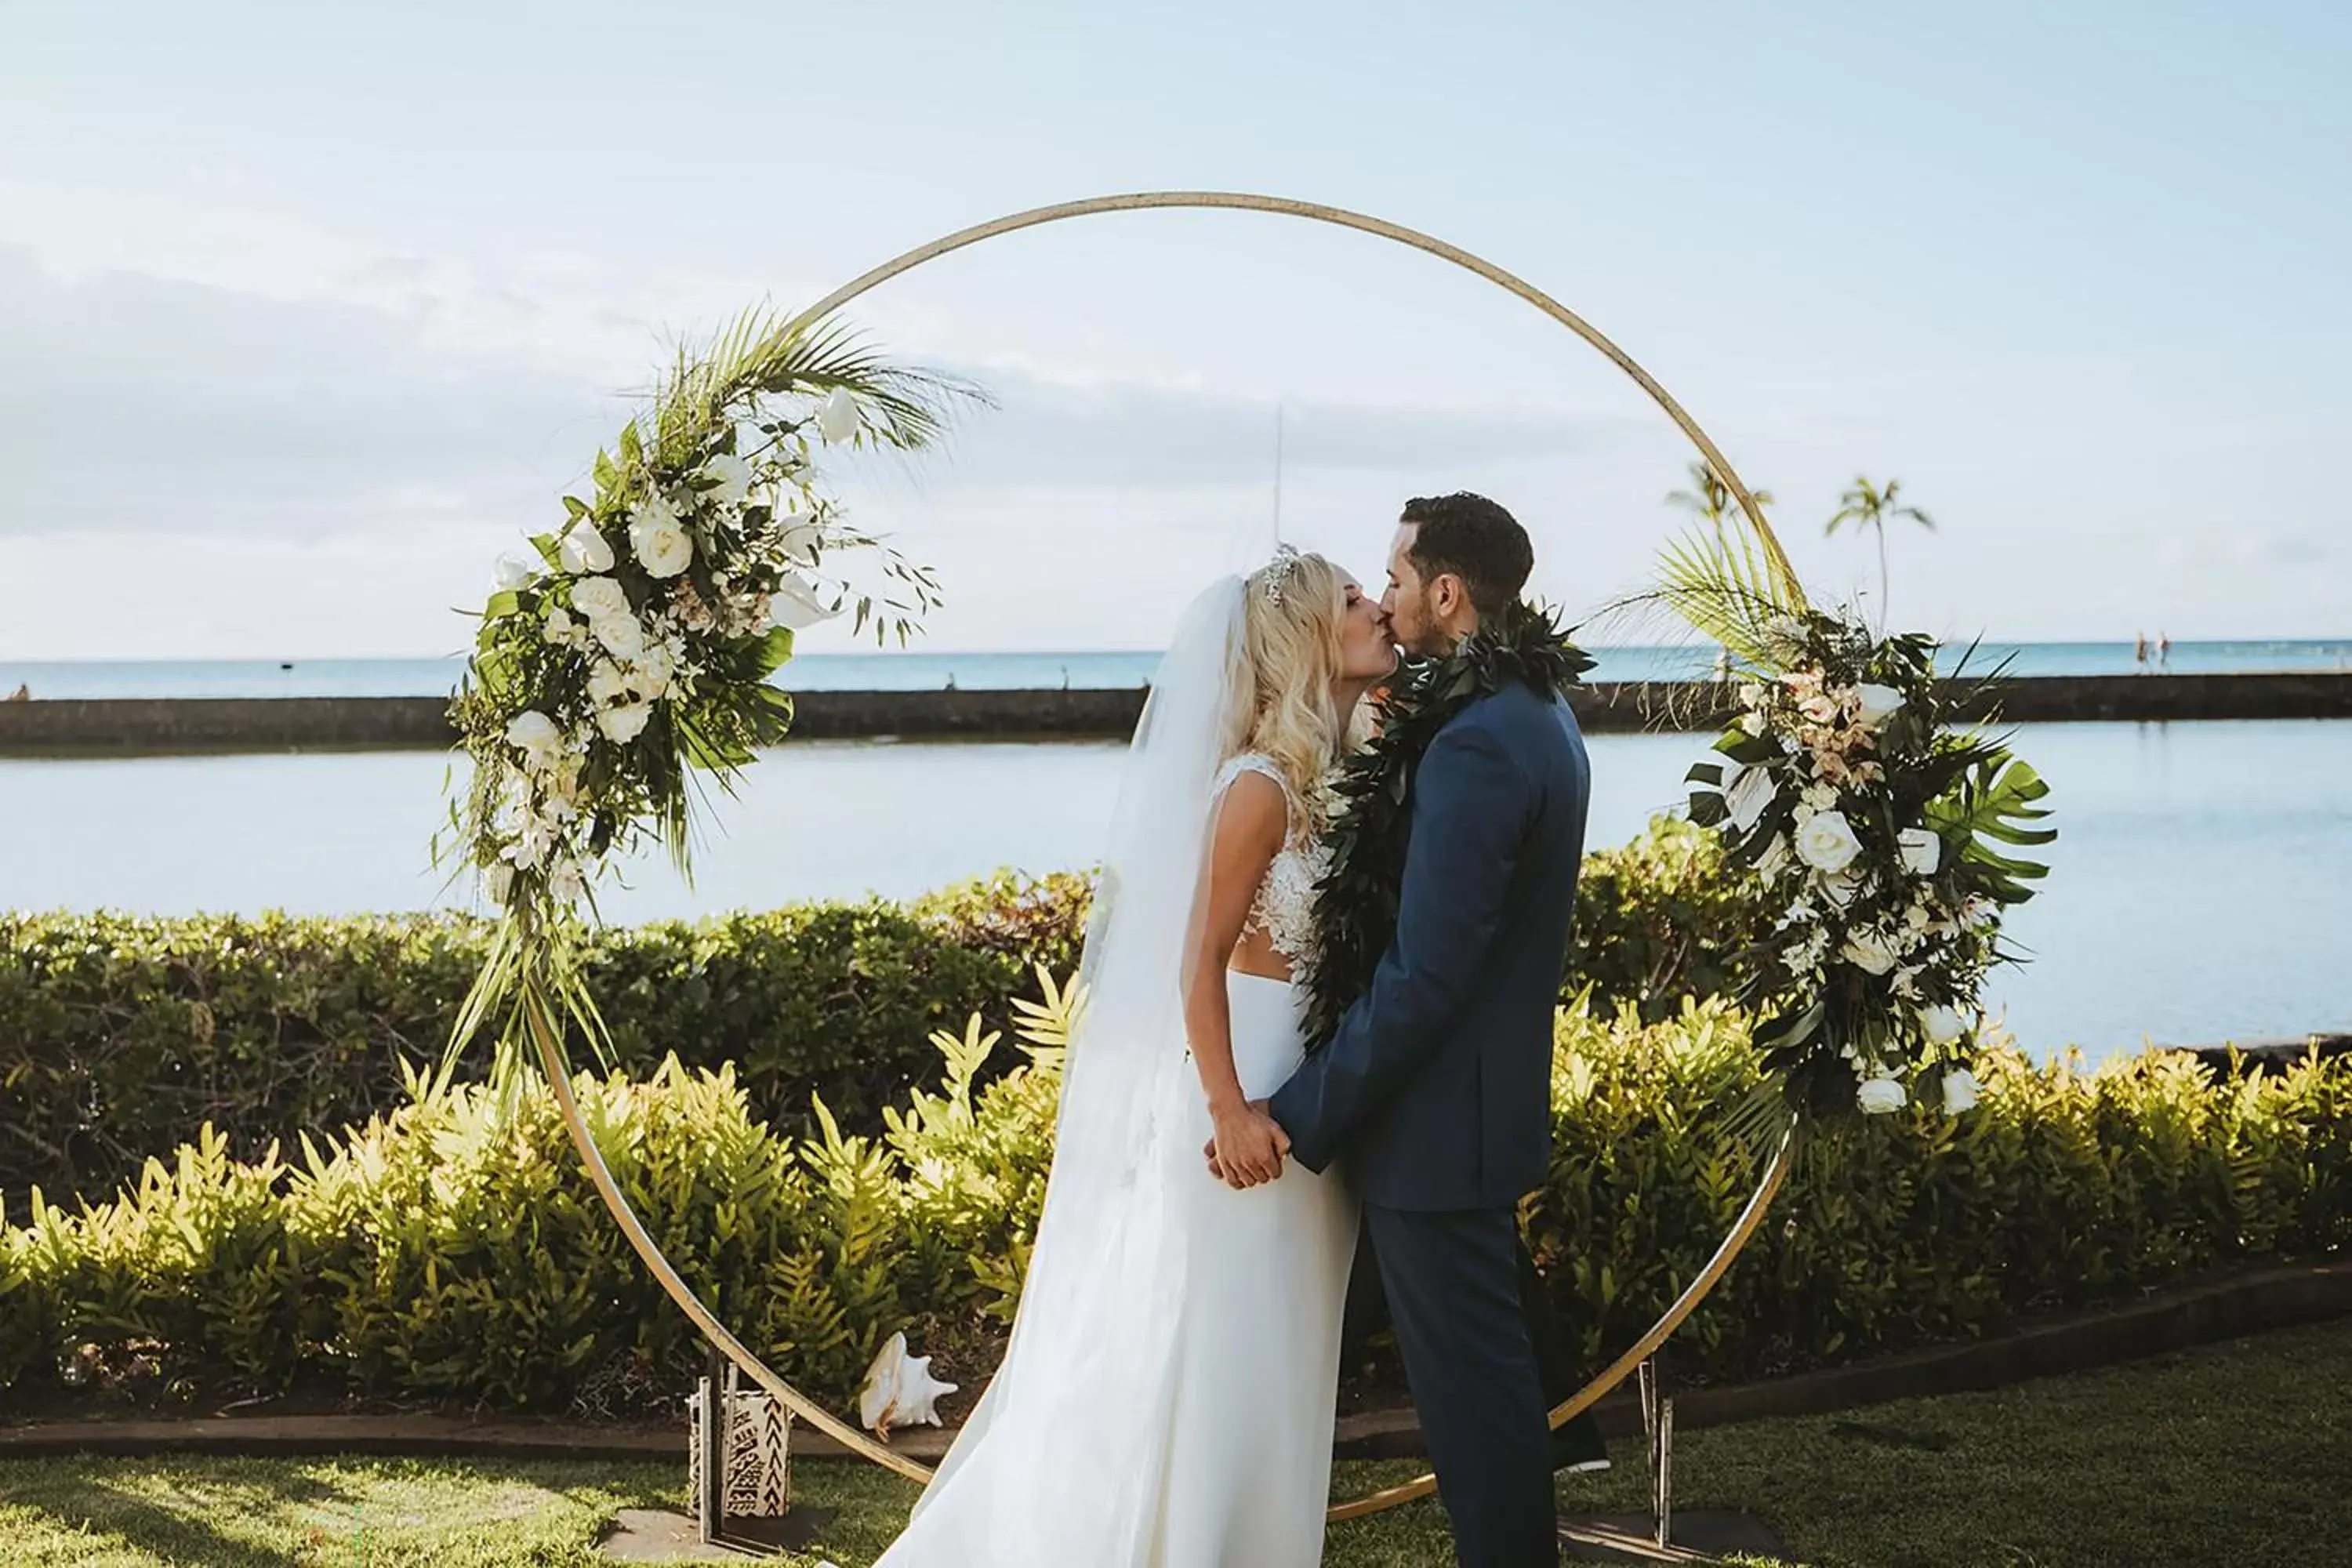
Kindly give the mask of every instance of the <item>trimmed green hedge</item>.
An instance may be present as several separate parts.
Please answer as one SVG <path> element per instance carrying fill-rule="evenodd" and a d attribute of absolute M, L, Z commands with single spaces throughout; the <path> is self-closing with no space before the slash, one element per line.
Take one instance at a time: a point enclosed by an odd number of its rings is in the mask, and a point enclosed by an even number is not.
<path fill-rule="evenodd" d="M 237 1155 L 360 1121 L 402 1101 L 402 1061 L 438 1062 L 455 1014 L 480 964 L 488 926 L 468 917 L 184 918 L 0 912 L 0 1190 L 101 1196 L 207 1122 L 225 1131 Z M 1059 973 L 1074 967 L 1087 892 L 1079 877 L 1018 878 L 1005 873 L 910 903 L 819 904 L 603 931 L 593 942 L 588 973 L 624 1066 L 646 1071 L 671 1053 L 693 1068 L 732 1063 L 754 1106 L 797 1127 L 814 1091 L 859 1126 L 936 1062 L 925 1032 L 1002 1004 L 1042 963 Z"/>
<path fill-rule="evenodd" d="M 635 1264 L 577 1166 L 544 1094 L 507 1119 L 463 1087 L 381 1117 L 343 1144 L 303 1152 L 291 1166 L 241 1164 L 209 1133 L 117 1202 L 73 1215 L 49 1206 L 0 1234 L 0 1383 L 51 1378 L 62 1354 L 89 1343 L 101 1367 L 132 1352 L 159 1359 L 165 1373 L 533 1408 L 624 1403 L 672 1392 L 700 1363 L 688 1329 Z M 1808 1147 L 1769 1223 L 1678 1342 L 1711 1373 L 1735 1374 L 1998 1329 L 2025 1308 L 2120 1296 L 2219 1265 L 2324 1255 L 2352 1242 L 2352 1058 L 2231 1079 L 2179 1054 L 2152 1053 L 2086 1071 L 1996 1050 L 1985 1064 L 1982 1104 L 1957 1121 L 1916 1110 L 1820 1134 Z M 822 1114 L 816 1138 L 788 1142 L 761 1122 L 735 1079 L 667 1066 L 649 1081 L 591 1083 L 584 1097 L 623 1183 L 662 1244 L 722 1315 L 788 1376 L 842 1401 L 881 1337 L 910 1327 L 961 1381 L 982 1370 L 1016 1299 L 1049 1157 L 1059 1064 L 1049 1050 L 1006 1074 L 976 1022 L 962 1039 L 939 1038 L 945 1088 L 910 1092 L 878 1140 L 840 1135 Z M 1739 1012 L 1716 1001 L 1658 1022 L 1565 1009 L 1555 1059 L 1558 1152 L 1528 1229 L 1567 1315 L 1595 1358 L 1628 1343 L 1705 1261 L 1748 1194 L 1756 1165 L 1717 1114 L 1753 1085 L 1757 1060 Z"/>
<path fill-rule="evenodd" d="M 224 1131 L 232 1154 L 254 1158 L 272 1142 L 357 1123 L 401 1100 L 401 1058 L 434 1062 L 481 958 L 488 927 L 465 917 L 181 919 L 0 912 L 0 1192 L 41 1185 L 54 1199 L 104 1195 L 207 1122 Z M 997 1007 L 1041 965 L 1057 974 L 1074 969 L 1087 909 L 1088 881 L 1070 873 L 1034 879 L 1003 873 L 908 903 L 819 904 L 603 931 L 591 949 L 589 984 L 614 1030 L 622 1065 L 642 1072 L 673 1053 L 690 1068 L 731 1063 L 755 1112 L 801 1131 L 810 1094 L 820 1092 L 849 1128 L 876 1131 L 881 1105 L 935 1068 L 925 1032 Z M 1569 986 L 1659 1010 L 1691 990 L 1708 994 L 1728 984 L 1755 919 L 1709 835 L 1663 818 L 1643 839 L 1587 859 Z"/>

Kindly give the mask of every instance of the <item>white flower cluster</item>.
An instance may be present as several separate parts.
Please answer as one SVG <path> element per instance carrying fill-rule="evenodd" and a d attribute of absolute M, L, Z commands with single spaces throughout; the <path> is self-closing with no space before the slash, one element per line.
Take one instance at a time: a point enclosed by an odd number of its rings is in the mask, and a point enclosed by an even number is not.
<path fill-rule="evenodd" d="M 1865 1048 L 1850 1036 L 1837 1048 L 1858 1081 L 1857 1106 L 1867 1114 L 1897 1111 L 1911 1098 L 1897 1068 L 1916 1060 L 1955 1058 L 1973 1026 L 1945 997 L 1971 995 L 1990 952 L 1995 910 L 1976 899 L 1955 903 L 1939 884 L 1947 847 L 1937 832 L 1922 824 L 1901 827 L 1890 846 L 1873 850 L 1857 822 L 1884 822 L 1889 801 L 1885 732 L 1908 703 L 1902 690 L 1877 683 L 1834 680 L 1820 668 L 1799 668 L 1772 681 L 1743 682 L 1736 730 L 1748 741 L 1777 742 L 1766 761 L 1726 761 L 1718 770 L 1725 826 L 1737 840 L 1748 842 L 1755 867 L 1789 899 L 1774 927 L 1780 964 L 1801 994 L 1823 995 L 1843 968 L 1882 984 L 1893 1026 L 1885 1034 L 1892 1060 L 1865 1059 Z M 1974 1105 L 1979 1085 L 1965 1066 L 1943 1073 L 1939 1095 L 1945 1110 L 1956 1113 Z"/>
<path fill-rule="evenodd" d="M 544 650 L 524 689 L 533 704 L 505 722 L 500 773 L 476 857 L 489 900 L 502 906 L 516 898 L 519 877 L 530 875 L 557 900 L 574 901 L 587 889 L 593 858 L 583 841 L 590 816 L 626 817 L 636 801 L 583 799 L 583 776 L 623 777 L 627 769 L 588 767 L 598 743 L 627 749 L 644 734 L 660 704 L 691 700 L 717 647 L 782 627 L 797 632 L 842 612 L 845 595 L 814 576 L 830 539 L 823 510 L 809 489 L 807 467 L 747 427 L 734 443 L 764 457 L 712 451 L 683 479 L 650 486 L 620 518 L 605 521 L 576 505 L 573 523 L 541 553 L 553 557 L 543 571 L 510 556 L 500 559 L 494 578 L 511 616 L 536 616 L 536 631 L 522 636 Z M 837 390 L 817 405 L 812 421 L 828 442 L 854 439 L 863 418 L 855 397 Z M 635 594 L 620 570 L 624 552 L 635 568 Z"/>

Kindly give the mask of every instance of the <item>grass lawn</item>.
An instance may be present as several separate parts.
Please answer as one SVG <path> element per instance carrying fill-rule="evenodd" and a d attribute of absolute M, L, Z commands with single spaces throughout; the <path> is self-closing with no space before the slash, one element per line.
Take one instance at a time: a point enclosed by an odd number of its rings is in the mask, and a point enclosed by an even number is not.
<path fill-rule="evenodd" d="M 2251 1339 L 2126 1367 L 1977 1394 L 1879 1405 L 1849 1414 L 1686 1433 L 1678 1439 L 1677 1493 L 1683 1506 L 1736 1506 L 1769 1518 L 1789 1541 L 1790 1561 L 1825 1568 L 2352 1567 L 2352 1321 Z M 615 1508 L 674 1502 L 684 1468 L 357 1460 L 71 1460 L 0 1462 L 0 1564 L 60 1568 L 353 1568 L 415 1564 L 502 1568 L 595 1562 L 587 1547 Z M 803 1502 L 841 1510 L 821 1550 L 843 1568 L 866 1568 L 912 1499 L 912 1487 L 871 1468 L 809 1464 L 799 1470 Z M 1417 1568 L 1452 1563 L 1443 1513 L 1425 1503 L 1334 1531 L 1326 1561 L 1335 1568 Z M 1633 1509 L 1645 1492 L 1633 1453 L 1611 1479 L 1562 1485 L 1563 1504 L 1580 1510 Z M 1345 1465 L 1338 1486 L 1349 1494 L 1410 1473 L 1408 1465 Z"/>

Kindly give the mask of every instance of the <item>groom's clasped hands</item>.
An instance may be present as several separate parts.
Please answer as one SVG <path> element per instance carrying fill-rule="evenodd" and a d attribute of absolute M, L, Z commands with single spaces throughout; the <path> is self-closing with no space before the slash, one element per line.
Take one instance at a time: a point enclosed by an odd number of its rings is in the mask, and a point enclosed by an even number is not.
<path fill-rule="evenodd" d="M 1265 1100 L 1213 1109 L 1214 1132 L 1202 1150 L 1211 1175 L 1238 1191 L 1269 1183 L 1280 1177 L 1292 1141 L 1271 1115 Z"/>

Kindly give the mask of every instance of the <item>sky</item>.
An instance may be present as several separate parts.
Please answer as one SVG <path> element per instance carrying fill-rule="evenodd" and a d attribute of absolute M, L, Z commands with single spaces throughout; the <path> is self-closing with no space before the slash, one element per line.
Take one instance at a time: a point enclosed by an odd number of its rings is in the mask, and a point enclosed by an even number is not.
<path fill-rule="evenodd" d="M 759 302 L 790 310 L 905 247 L 1005 211 L 1124 189 L 1238 188 L 1345 205 L 1442 236 L 1549 289 L 1656 374 L 1757 486 L 1817 598 L 1878 591 L 1869 544 L 1822 531 L 1855 475 L 1896 479 L 1937 524 L 1894 535 L 1890 619 L 1945 635 L 2017 639 L 2344 636 L 2352 632 L 2352 489 L 2330 468 L 2352 445 L 2352 264 L 2351 9 L 2336 4 L 1620 5 L 936 5 L 284 4 L 7 0 L 0 22 L 0 659 L 410 657 L 459 650 L 498 553 L 545 527 L 668 353 Z M 1205 579 L 1287 538 L 1375 578 L 1402 499 L 1468 487 L 1504 500 L 1537 539 L 1539 590 L 1580 615 L 1640 586 L 1672 531 L 1688 444 L 1622 374 L 1562 329 L 1476 278 L 1373 237 L 1257 214 L 1151 212 L 1052 226 L 933 262 L 852 306 L 852 319 L 892 355 L 974 377 L 995 395 L 939 452 L 831 472 L 853 515 L 940 570 L 950 596 L 928 637 L 940 649 L 1152 647 Z M 837 626 L 803 647 L 852 647 Z"/>

